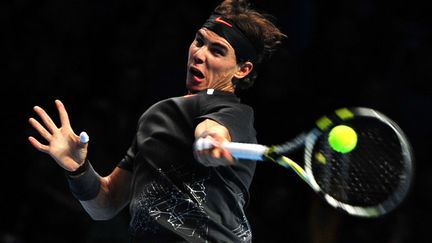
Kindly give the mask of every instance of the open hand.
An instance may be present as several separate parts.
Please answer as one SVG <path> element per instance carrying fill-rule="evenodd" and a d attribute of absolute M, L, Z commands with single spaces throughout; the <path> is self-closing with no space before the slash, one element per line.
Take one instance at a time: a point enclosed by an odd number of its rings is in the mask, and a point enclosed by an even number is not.
<path fill-rule="evenodd" d="M 71 127 L 66 109 L 61 101 L 56 100 L 55 103 L 59 113 L 61 124 L 58 128 L 50 117 L 40 106 L 34 106 L 34 110 L 43 121 L 44 127 L 40 122 L 33 118 L 29 118 L 29 122 L 33 127 L 49 144 L 42 144 L 35 138 L 31 136 L 28 139 L 33 146 L 40 151 L 49 154 L 63 169 L 70 171 L 74 171 L 85 161 L 87 154 L 87 150 L 88 144 L 80 141 L 80 137 L 76 135 Z"/>

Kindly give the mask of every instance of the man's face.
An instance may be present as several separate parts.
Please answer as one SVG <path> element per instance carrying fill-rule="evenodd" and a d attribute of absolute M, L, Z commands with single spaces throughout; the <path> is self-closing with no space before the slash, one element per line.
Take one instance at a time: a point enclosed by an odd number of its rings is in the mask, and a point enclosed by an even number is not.
<path fill-rule="evenodd" d="M 232 83 L 232 79 L 239 67 L 236 62 L 235 52 L 232 46 L 223 38 L 211 31 L 205 28 L 203 28 L 198 31 L 194 40 L 190 46 L 187 65 L 188 69 L 186 80 L 186 86 L 191 93 L 196 92 L 210 88 L 219 90 L 234 91 L 234 87 Z"/>

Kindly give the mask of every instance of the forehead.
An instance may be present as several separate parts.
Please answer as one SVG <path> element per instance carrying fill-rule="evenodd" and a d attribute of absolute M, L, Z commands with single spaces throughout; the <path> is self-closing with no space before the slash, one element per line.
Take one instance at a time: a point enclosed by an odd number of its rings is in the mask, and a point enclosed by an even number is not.
<path fill-rule="evenodd" d="M 213 44 L 217 44 L 223 46 L 228 49 L 234 51 L 234 50 L 230 43 L 224 38 L 220 36 L 214 32 L 206 28 L 202 28 L 198 30 L 197 34 L 200 35 L 206 39 Z"/>

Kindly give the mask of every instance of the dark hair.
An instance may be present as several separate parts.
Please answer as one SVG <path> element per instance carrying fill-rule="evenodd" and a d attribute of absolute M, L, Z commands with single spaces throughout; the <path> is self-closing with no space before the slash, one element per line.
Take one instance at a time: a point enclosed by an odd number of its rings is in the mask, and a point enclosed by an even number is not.
<path fill-rule="evenodd" d="M 286 37 L 272 22 L 273 16 L 259 12 L 251 7 L 250 3 L 245 0 L 225 0 L 215 8 L 214 12 L 221 15 L 230 20 L 236 25 L 249 40 L 257 51 L 257 59 L 254 63 L 255 66 L 269 59 L 280 44 L 281 44 L 282 38 Z M 257 72 L 255 67 L 250 74 L 237 82 L 236 89 L 245 89 L 251 87 L 257 77 Z M 237 60 L 238 64 L 248 60 Z"/>

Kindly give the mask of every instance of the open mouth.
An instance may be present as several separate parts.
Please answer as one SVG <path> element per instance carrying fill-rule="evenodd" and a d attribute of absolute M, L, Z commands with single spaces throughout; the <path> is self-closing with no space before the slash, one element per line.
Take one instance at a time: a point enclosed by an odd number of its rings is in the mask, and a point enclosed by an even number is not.
<path fill-rule="evenodd" d="M 205 77 L 203 73 L 197 69 L 192 67 L 190 69 L 190 73 L 196 78 L 194 79 L 201 80 L 205 78 Z"/>

